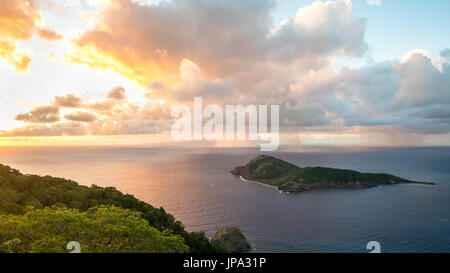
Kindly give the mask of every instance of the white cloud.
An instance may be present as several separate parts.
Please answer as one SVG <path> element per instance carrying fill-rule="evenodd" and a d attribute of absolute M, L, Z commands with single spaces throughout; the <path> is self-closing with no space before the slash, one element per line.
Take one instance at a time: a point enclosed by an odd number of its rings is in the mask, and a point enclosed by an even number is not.
<path fill-rule="evenodd" d="M 70 56 L 67 61 L 105 68 L 113 66 L 120 73 L 136 80 L 144 85 L 155 80 L 170 81 L 179 80 L 179 64 L 185 59 L 189 59 L 210 77 L 231 79 L 236 82 L 247 83 L 251 74 L 259 73 L 261 66 L 288 71 L 291 65 L 297 70 L 305 71 L 326 65 L 331 56 L 362 56 L 368 47 L 364 39 L 366 28 L 366 19 L 351 14 L 351 1 L 345 0 L 318 2 L 300 9 L 295 19 L 288 20 L 286 24 L 274 28 L 272 15 L 275 5 L 273 0 L 222 1 L 210 0 L 177 0 L 150 5 L 128 0 L 112 0 L 110 5 L 99 15 L 97 27 L 85 32 L 76 41 L 79 50 Z M 92 44 L 101 56 L 92 54 Z M 110 66 L 106 59 L 113 62 Z M 119 62 L 121 67 L 114 66 Z"/>
<path fill-rule="evenodd" d="M 435 67 L 441 72 L 443 71 L 443 64 L 447 62 L 447 60 L 445 57 L 445 50 L 441 52 L 442 57 L 437 57 L 433 56 L 430 52 L 424 49 L 414 49 L 407 52 L 407 53 L 403 55 L 402 60 L 404 62 L 408 61 L 414 54 L 418 54 L 428 58 Z"/>
<path fill-rule="evenodd" d="M 367 4 L 370 5 L 374 5 L 378 6 L 381 5 L 381 0 L 367 0 Z"/>

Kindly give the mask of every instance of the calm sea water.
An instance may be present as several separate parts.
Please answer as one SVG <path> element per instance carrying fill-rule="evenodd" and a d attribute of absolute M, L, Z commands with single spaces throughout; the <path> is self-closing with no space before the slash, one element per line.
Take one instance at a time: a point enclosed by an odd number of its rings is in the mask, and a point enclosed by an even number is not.
<path fill-rule="evenodd" d="M 380 241 L 382 252 L 450 252 L 450 148 L 374 148 L 370 149 L 330 148 L 288 149 L 270 154 L 302 166 L 324 166 L 353 169 L 366 172 L 385 172 L 413 180 L 438 182 L 437 186 L 417 185 L 411 184 L 382 186 L 370 189 L 327 189 L 298 194 L 285 194 L 264 186 L 243 182 L 229 173 L 233 167 L 244 164 L 259 153 L 258 149 L 246 148 L 117 148 L 106 147 L 86 148 L 28 148 L 0 148 L 0 163 L 10 165 L 26 173 L 66 177 L 85 185 L 113 186 L 124 192 L 133 194 L 138 198 L 158 207 L 162 206 L 185 224 L 188 230 L 203 230 L 210 236 L 223 226 L 238 226 L 248 238 L 253 247 L 252 252 L 368 252 L 365 245 L 370 241 Z"/>

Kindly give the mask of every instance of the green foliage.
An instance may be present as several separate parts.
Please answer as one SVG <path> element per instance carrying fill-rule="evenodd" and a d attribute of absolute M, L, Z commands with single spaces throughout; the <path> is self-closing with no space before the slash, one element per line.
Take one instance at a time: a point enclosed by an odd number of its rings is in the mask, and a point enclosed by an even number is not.
<path fill-rule="evenodd" d="M 248 178 L 258 180 L 262 179 L 266 180 L 273 179 L 278 179 L 283 177 L 294 172 L 301 170 L 301 168 L 289 163 L 279 159 L 264 155 L 262 155 L 257 157 L 252 160 L 247 164 L 246 169 L 248 169 Z"/>
<path fill-rule="evenodd" d="M 324 181 L 335 184 L 345 184 L 351 182 L 359 182 L 363 184 L 376 184 L 382 182 L 396 181 L 397 182 L 407 182 L 408 180 L 395 176 L 387 174 L 362 173 L 355 171 L 351 170 L 335 169 L 331 168 L 315 167 L 311 167 L 307 168 L 304 168 L 299 172 L 292 176 L 291 179 L 296 182 L 305 183 L 319 183 Z"/>
<path fill-rule="evenodd" d="M 124 209 L 113 206 L 102 206 L 91 208 L 83 212 L 76 209 L 59 208 L 55 207 L 29 211 L 22 215 L 0 215 L 0 242 L 7 242 L 2 245 L 4 252 L 22 253 L 26 252 L 37 253 L 67 253 L 66 246 L 69 241 L 76 241 L 80 243 L 82 252 L 93 253 L 116 253 L 120 252 L 157 253 L 172 253 L 187 252 L 190 248 L 185 245 L 182 237 L 168 232 L 162 232 L 148 225 L 147 221 L 142 218 L 139 212 Z"/>
<path fill-rule="evenodd" d="M 17 238 L 15 239 L 14 239 L 7 241 L 0 245 L 0 253 L 13 253 L 13 248 L 17 245 L 21 243 L 21 240 Z"/>
<path fill-rule="evenodd" d="M 222 247 L 218 244 L 210 241 L 206 236 L 204 232 L 190 232 L 192 233 L 187 233 L 185 237 L 185 243 L 191 247 L 191 252 L 194 253 L 226 253 L 227 251 Z"/>
<path fill-rule="evenodd" d="M 293 182 L 305 184 L 312 184 L 326 182 L 338 185 L 344 185 L 348 183 L 354 183 L 358 182 L 367 185 L 372 185 L 380 183 L 395 181 L 396 182 L 413 182 L 396 176 L 385 174 L 360 173 L 356 171 L 340 169 L 317 167 L 310 167 L 302 168 L 273 157 L 262 155 L 264 156 L 259 156 L 249 162 L 245 167 L 246 178 L 252 180 L 278 186 L 288 182 Z"/>
<path fill-rule="evenodd" d="M 128 194 L 124 194 L 112 187 L 103 188 L 95 185 L 88 187 L 79 185 L 75 182 L 70 180 L 48 176 L 24 175 L 18 171 L 9 167 L 0 164 L 0 214 L 24 214 L 28 205 L 38 209 L 51 206 L 55 206 L 59 208 L 68 208 L 86 211 L 91 207 L 103 205 L 111 206 L 111 205 L 140 212 L 142 217 L 147 221 L 149 225 L 161 231 L 168 230 L 183 237 L 191 252 L 201 253 L 222 252 L 222 250 L 215 245 L 210 243 L 204 233 L 192 232 L 193 233 L 186 232 L 181 222 L 175 220 L 173 216 L 165 212 L 163 208 L 156 208 Z"/>
<path fill-rule="evenodd" d="M 217 231 L 211 239 L 212 242 L 216 243 L 225 249 L 229 252 L 239 252 L 245 250 L 251 249 L 251 246 L 245 237 L 240 230 L 236 227 L 226 227 L 218 231 Z"/>

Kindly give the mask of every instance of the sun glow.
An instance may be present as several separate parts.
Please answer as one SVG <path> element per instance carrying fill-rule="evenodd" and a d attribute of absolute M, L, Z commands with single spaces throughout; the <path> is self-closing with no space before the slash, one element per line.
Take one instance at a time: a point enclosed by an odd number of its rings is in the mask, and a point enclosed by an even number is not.
<path fill-rule="evenodd" d="M 180 81 L 180 76 L 176 73 L 169 73 L 160 67 L 172 67 L 168 70 L 177 71 L 178 65 L 171 62 L 157 62 L 153 60 L 143 60 L 131 58 L 118 58 L 91 43 L 80 46 L 73 45 L 72 53 L 68 53 L 64 55 L 64 62 L 87 66 L 93 68 L 99 68 L 113 71 L 135 81 L 143 87 L 147 88 L 149 83 L 161 81 L 170 86 L 174 85 Z"/>

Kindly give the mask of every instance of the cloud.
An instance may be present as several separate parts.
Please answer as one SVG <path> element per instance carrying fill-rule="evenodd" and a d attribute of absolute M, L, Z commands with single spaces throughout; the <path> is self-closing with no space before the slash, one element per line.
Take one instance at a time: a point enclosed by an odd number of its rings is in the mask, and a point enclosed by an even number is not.
<path fill-rule="evenodd" d="M 108 92 L 108 98 L 114 99 L 117 100 L 124 100 L 125 98 L 125 90 L 124 88 L 119 86 L 120 87 L 115 87 Z"/>
<path fill-rule="evenodd" d="M 16 120 L 31 123 L 25 126 L 6 131 L 0 131 L 0 137 L 46 136 L 81 135 L 116 135 L 139 134 L 151 134 L 165 132 L 169 131 L 173 120 L 171 116 L 171 105 L 147 99 L 141 104 L 137 104 L 126 101 L 124 88 L 112 88 L 112 90 L 119 90 L 124 99 L 113 99 L 109 98 L 99 101 L 86 101 L 71 94 L 63 96 L 56 96 L 50 105 L 37 106 L 29 112 L 16 115 Z M 60 112 L 69 110 L 58 107 L 70 108 L 72 111 L 66 114 L 61 119 Z"/>
<path fill-rule="evenodd" d="M 450 49 L 446 49 L 442 51 L 441 50 L 440 56 L 444 58 L 448 60 L 446 61 L 450 61 Z"/>
<path fill-rule="evenodd" d="M 398 87 L 398 91 L 395 97 L 394 105 L 397 107 L 415 107 L 426 106 L 436 104 L 450 104 L 450 71 L 448 62 L 443 64 L 444 67 L 442 73 L 437 67 L 433 65 L 433 60 L 428 56 L 417 53 L 410 56 L 410 57 L 406 62 L 398 64 L 394 68 L 395 72 L 403 78 L 399 83 Z"/>
<path fill-rule="evenodd" d="M 41 15 L 38 9 L 37 2 L 33 0 L 0 0 L 0 5 L 2 8 L 0 14 L 0 35 L 20 40 L 26 40 L 30 38 L 32 34 L 36 27 L 36 23 L 42 19 Z"/>
<path fill-rule="evenodd" d="M 77 122 L 63 122 L 59 123 L 50 125 L 31 125 L 14 129 L 9 131 L 0 131 L 0 137 L 15 137 L 19 136 L 24 137 L 51 136 L 65 136 L 63 135 L 72 136 L 79 136 L 87 134 L 87 127 L 83 123 Z"/>
<path fill-rule="evenodd" d="M 75 111 L 77 112 L 73 112 L 64 116 L 66 120 L 85 122 L 91 122 L 95 120 L 96 120 L 96 116 L 87 112 L 81 111 Z"/>
<path fill-rule="evenodd" d="M 109 99 L 104 101 L 91 103 L 85 106 L 86 108 L 105 115 L 109 115 L 116 104 L 115 100 L 113 100 Z"/>
<path fill-rule="evenodd" d="M 58 106 L 63 107 L 73 108 L 80 107 L 82 103 L 82 99 L 72 94 L 68 94 L 64 96 L 55 96 L 54 103 L 54 104 Z"/>
<path fill-rule="evenodd" d="M 367 20 L 353 14 L 351 1 L 342 0 L 316 3 L 298 9 L 294 18 L 287 18 L 276 26 L 272 20 L 275 2 L 270 0 L 248 1 L 177 0 L 147 4 L 137 1 L 113 0 L 108 3 L 104 2 L 95 26 L 75 39 L 75 51 L 65 56 L 67 61 L 100 68 L 111 69 L 136 81 L 150 91 L 140 100 L 129 102 L 124 87 L 113 87 L 102 100 L 83 99 L 71 94 L 55 97 L 48 107 L 60 108 L 58 113 L 41 114 L 39 108 L 17 115 L 16 119 L 31 123 L 24 127 L 2 132 L 1 136 L 52 135 L 83 135 L 149 134 L 169 131 L 172 120 L 171 105 L 177 103 L 191 104 L 194 96 L 202 96 L 204 103 L 227 104 L 280 104 L 282 133 L 327 132 L 383 133 L 400 138 L 405 135 L 441 134 L 450 132 L 450 93 L 448 87 L 450 83 L 450 50 L 445 48 L 438 57 L 423 49 L 413 49 L 396 59 L 354 68 L 335 69 L 331 60 L 338 56 L 360 57 L 367 53 L 368 46 L 364 39 Z M 20 60 L 19 55 L 10 55 L 11 60 Z"/>
<path fill-rule="evenodd" d="M 27 70 L 28 66 L 31 61 L 31 58 L 27 55 L 23 53 L 17 53 L 16 51 L 16 47 L 13 41 L 6 39 L 2 39 L 0 36 L 0 57 L 4 59 L 5 59 L 8 64 L 9 65 L 14 68 L 14 71 L 19 72 L 23 72 Z"/>
<path fill-rule="evenodd" d="M 230 81 L 219 79 L 208 79 L 196 64 L 185 58 L 181 63 L 179 68 L 180 78 L 181 78 L 180 82 L 172 86 L 168 86 L 160 82 L 154 82 L 149 84 L 149 88 L 153 91 L 147 95 L 148 97 L 156 99 L 160 98 L 174 102 L 192 102 L 194 96 L 201 96 L 206 101 L 216 101 L 219 99 L 223 102 L 236 96 L 236 90 Z"/>
<path fill-rule="evenodd" d="M 54 40 L 52 41 L 59 40 L 63 37 L 60 34 L 51 30 L 42 28 L 37 28 L 37 31 L 39 35 L 42 39 L 49 40 Z"/>
<path fill-rule="evenodd" d="M 401 61 L 405 62 L 409 60 L 415 55 L 423 56 L 429 59 L 434 67 L 435 67 L 441 72 L 443 72 L 443 65 L 448 61 L 444 55 L 443 57 L 443 53 L 445 56 L 445 51 L 444 49 L 441 53 L 441 57 L 436 57 L 432 55 L 429 51 L 422 49 L 413 49 L 404 54 Z"/>
<path fill-rule="evenodd" d="M 61 38 L 59 34 L 44 28 L 38 27 L 38 23 L 42 21 L 42 14 L 40 13 L 38 5 L 41 2 L 33 0 L 0 0 L 0 57 L 6 60 L 9 65 L 13 67 L 15 71 L 21 72 L 26 71 L 31 60 L 29 56 L 24 53 L 17 52 L 15 44 L 15 41 L 22 40 L 29 40 L 32 36 L 36 31 L 42 38 L 50 40 L 57 40 Z"/>
<path fill-rule="evenodd" d="M 387 61 L 357 68 L 342 68 L 339 72 L 329 67 L 297 74 L 289 80 L 283 77 L 283 71 L 268 80 L 260 77 L 260 82 L 252 81 L 253 87 L 250 93 L 236 87 L 236 82 L 217 78 L 210 78 L 205 75 L 198 65 L 185 58 L 179 65 L 180 82 L 172 86 L 156 81 L 149 85 L 151 91 L 139 105 L 127 101 L 125 89 L 118 87 L 112 88 L 106 99 L 98 101 L 85 101 L 72 95 L 55 97 L 53 104 L 58 107 L 70 107 L 76 111 L 64 116 L 66 121 L 90 122 L 86 128 L 86 134 L 96 135 L 121 134 L 137 134 L 163 132 L 169 128 L 173 120 L 171 116 L 171 103 L 182 103 L 190 105 L 194 96 L 203 96 L 204 103 L 235 104 L 280 104 L 281 131 L 286 133 L 311 131 L 320 132 L 337 132 L 353 128 L 372 133 L 377 128 L 389 128 L 389 133 L 394 134 L 394 128 L 398 128 L 399 132 L 421 134 L 437 134 L 450 132 L 450 120 L 449 113 L 450 99 L 448 89 L 450 85 L 449 62 L 441 62 L 442 71 L 431 61 L 440 59 L 424 51 L 414 51 L 414 54 L 405 54 L 407 59 Z M 34 115 L 32 111 L 21 117 L 30 121 Z M 60 127 L 56 127 L 56 132 L 61 132 Z M 88 113 L 96 116 L 95 120 L 91 117 Z M 38 127 L 38 133 L 43 129 Z M 162 98 L 166 103 L 161 103 Z"/>
<path fill-rule="evenodd" d="M 399 132 L 421 134 L 441 134 L 450 132 L 450 118 L 448 109 L 450 109 L 450 71 L 448 62 L 442 63 L 442 72 L 431 61 L 438 58 L 423 52 L 409 55 L 408 59 L 401 61 L 389 61 L 353 69 L 345 68 L 337 72 L 330 69 L 309 72 L 296 80 L 278 101 L 281 105 L 280 114 L 283 131 L 300 132 L 311 130 L 322 132 L 329 130 L 343 131 L 347 128 L 361 128 L 365 131 L 383 130 L 387 125 L 391 130 L 385 134 L 396 134 L 393 130 L 397 128 Z"/>
<path fill-rule="evenodd" d="M 381 0 L 366 0 L 367 4 L 373 6 L 371 5 L 375 5 L 377 6 L 381 5 Z"/>
<path fill-rule="evenodd" d="M 26 71 L 31 60 L 31 59 L 26 53 L 17 52 L 15 42 L 17 40 L 26 40 L 30 39 L 38 21 L 41 20 L 41 16 L 37 8 L 36 2 L 31 0 L 0 0 L 0 57 L 4 59 L 15 71 L 20 72 Z"/>
<path fill-rule="evenodd" d="M 34 123 L 52 123 L 58 121 L 59 121 L 60 117 L 59 112 L 59 108 L 54 106 L 38 106 L 29 112 L 16 115 L 15 119 L 19 121 L 22 121 Z"/>
<path fill-rule="evenodd" d="M 274 58 L 283 60 L 283 61 L 307 58 L 312 68 L 316 62 L 324 62 L 323 58 L 327 58 L 331 56 L 362 56 L 367 50 L 368 46 L 364 40 L 366 28 L 366 19 L 357 17 L 351 14 L 352 2 L 347 0 L 342 0 L 333 2 L 315 2 L 307 7 L 301 8 L 297 11 L 295 18 L 290 18 L 281 23 L 270 36 L 271 48 L 270 53 Z"/>
<path fill-rule="evenodd" d="M 276 2 L 271 0 L 226 1 L 204 0 L 177 0 L 155 4 L 142 4 L 136 1 L 126 0 L 112 0 L 99 16 L 96 27 L 83 33 L 75 42 L 78 50 L 65 56 L 68 62 L 83 64 L 92 67 L 111 69 L 136 81 L 145 86 L 152 82 L 159 81 L 172 85 L 181 81 L 178 69 L 184 58 L 192 61 L 205 73 L 207 77 L 229 79 L 245 85 L 246 80 L 263 67 L 279 69 L 291 66 L 302 71 L 325 66 L 330 56 L 361 56 L 368 49 L 364 39 L 367 20 L 351 15 L 351 2 L 347 0 L 339 0 L 335 2 L 317 3 L 299 10 L 295 19 L 290 19 L 276 28 L 271 18 Z"/>

